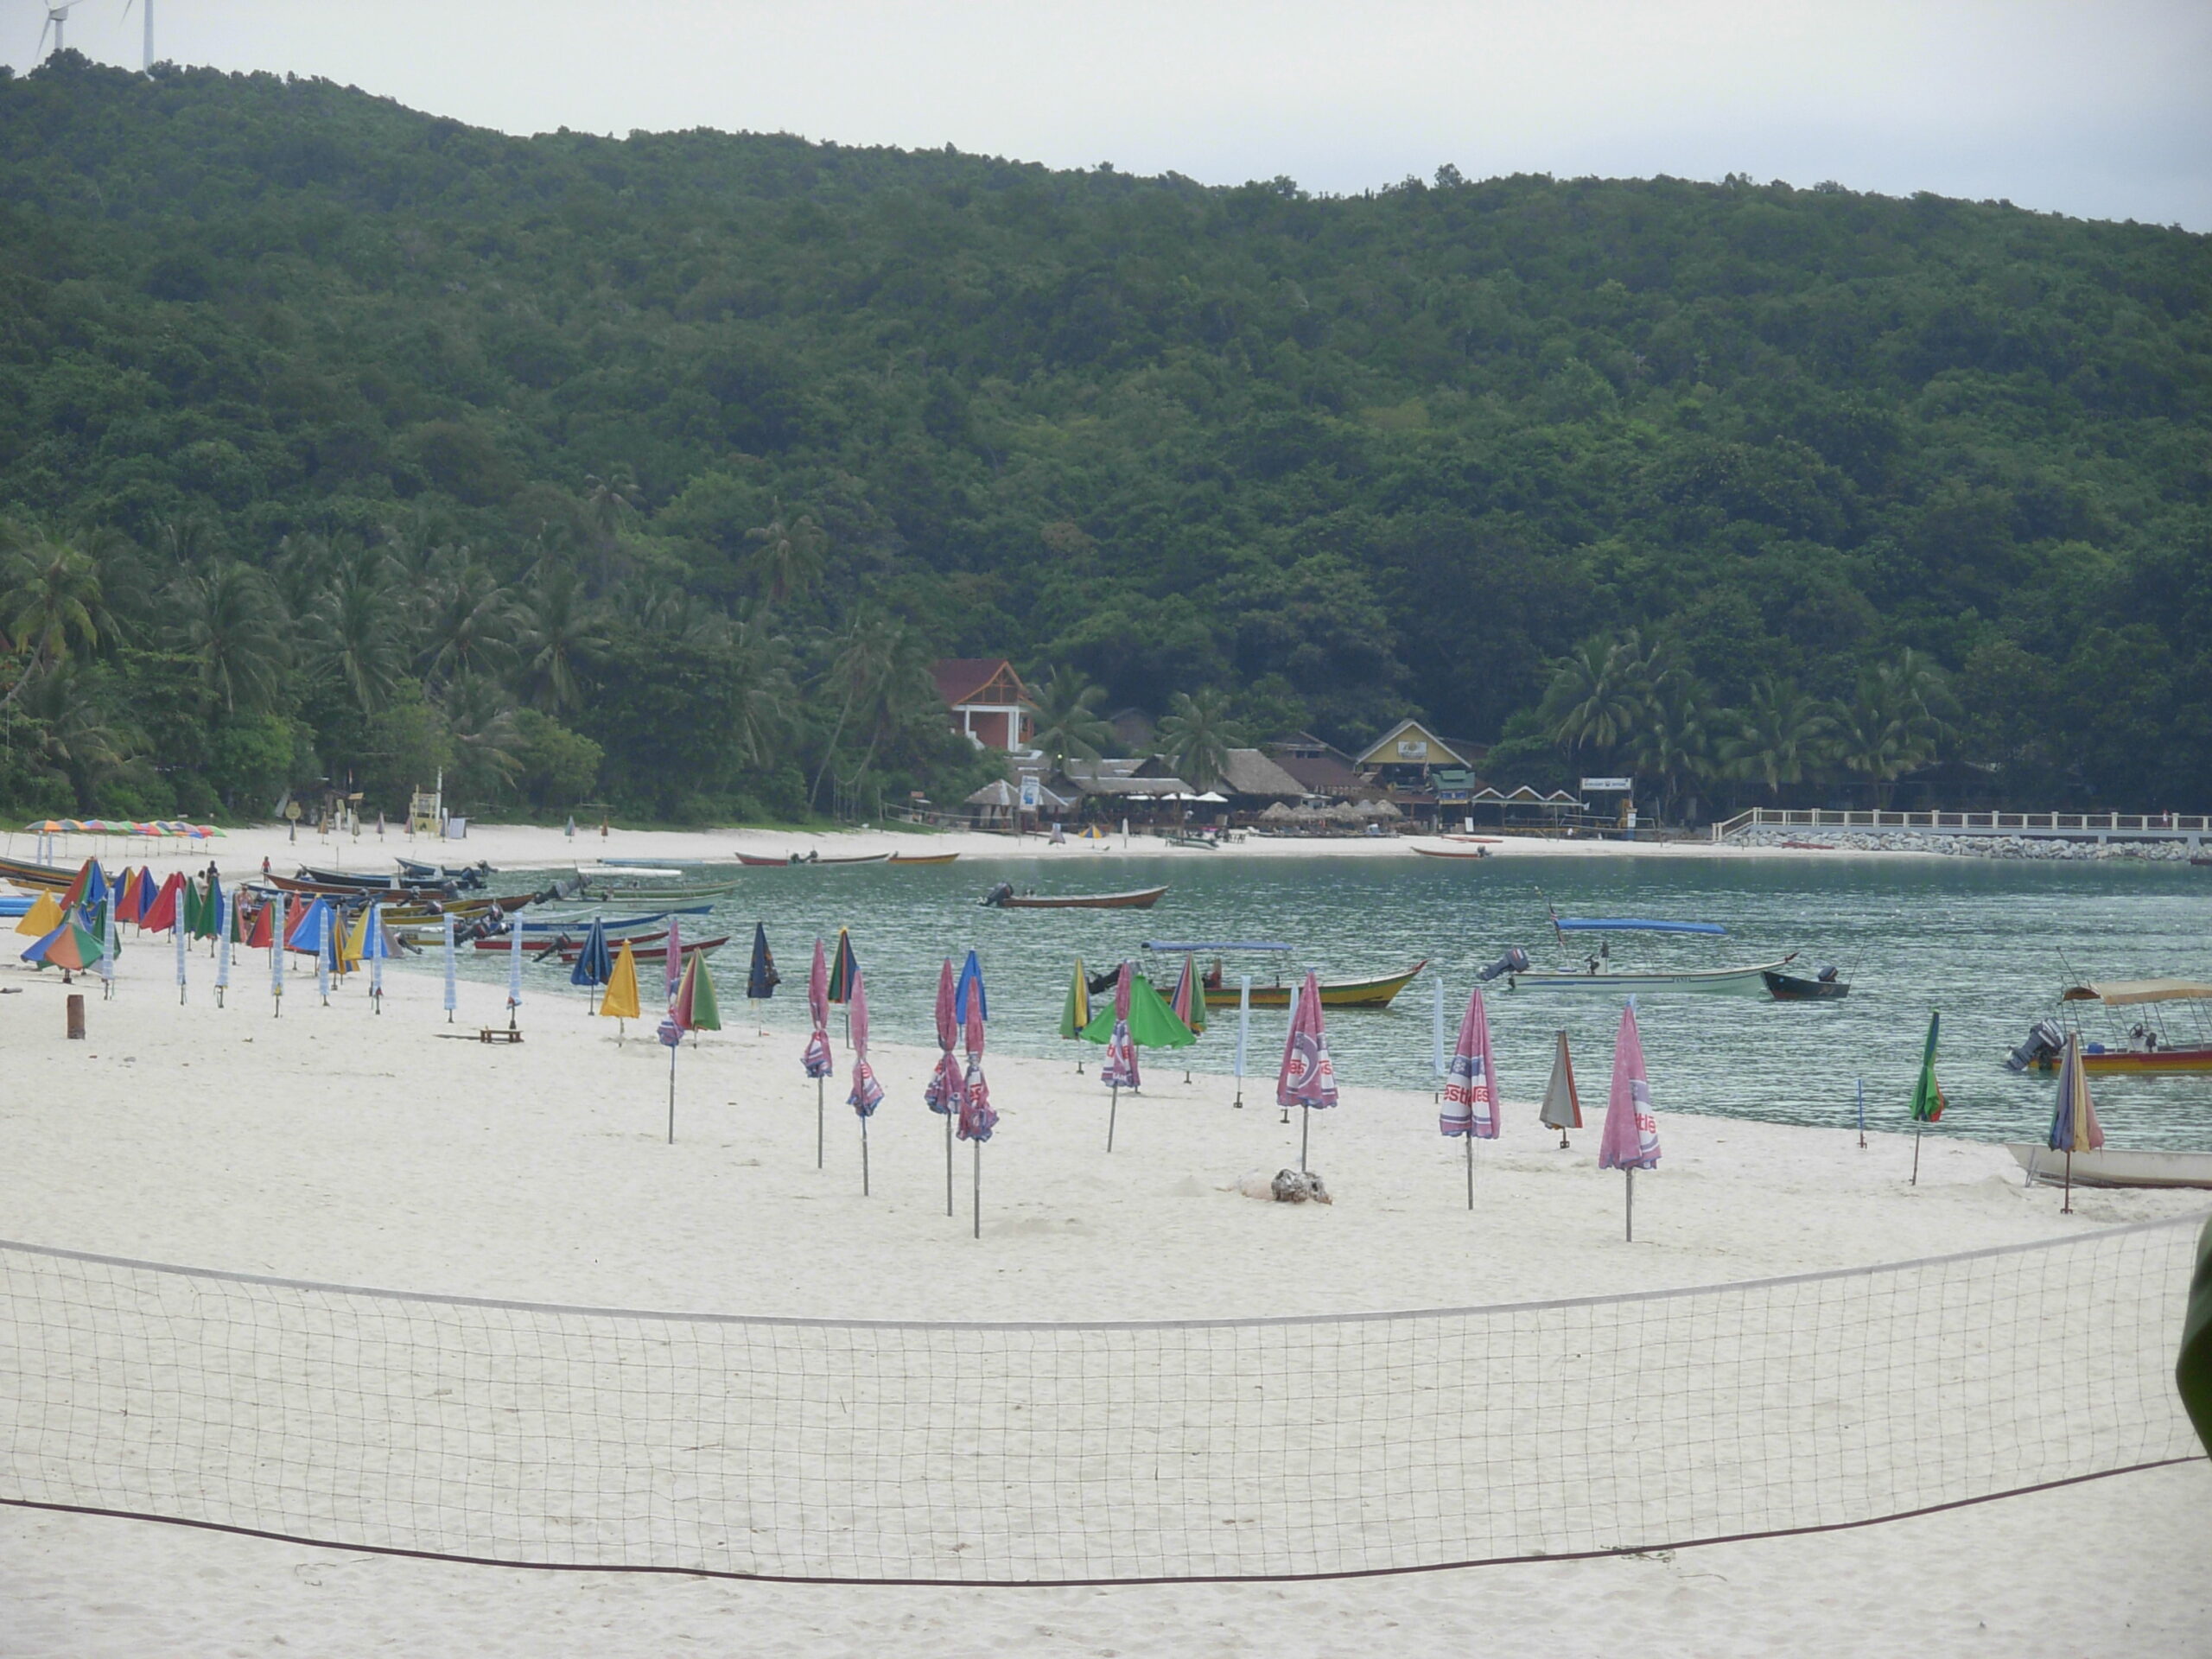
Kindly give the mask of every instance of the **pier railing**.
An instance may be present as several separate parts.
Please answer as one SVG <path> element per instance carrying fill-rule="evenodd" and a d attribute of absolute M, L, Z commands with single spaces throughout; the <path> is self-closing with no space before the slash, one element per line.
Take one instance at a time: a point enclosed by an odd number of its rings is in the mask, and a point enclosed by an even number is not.
<path fill-rule="evenodd" d="M 1712 826 L 1712 839 L 1722 842 L 1755 829 L 1780 828 L 1807 831 L 1840 830 L 1941 836 L 2012 836 L 2103 842 L 2113 840 L 2173 840 L 2197 847 L 2212 830 L 2212 815 L 2176 813 L 1847 810 L 1820 809 L 1752 808 Z"/>

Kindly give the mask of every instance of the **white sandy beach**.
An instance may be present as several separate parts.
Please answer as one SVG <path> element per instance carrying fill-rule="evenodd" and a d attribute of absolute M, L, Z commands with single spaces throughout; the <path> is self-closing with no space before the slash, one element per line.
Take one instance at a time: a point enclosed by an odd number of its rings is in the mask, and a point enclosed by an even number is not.
<path fill-rule="evenodd" d="M 519 1048 L 447 1040 L 433 976 L 395 971 L 385 1014 L 372 1017 L 357 982 L 323 1008 L 298 976 L 275 1020 L 258 963 L 236 973 L 227 1009 L 212 1007 L 210 963 L 195 957 L 190 1005 L 176 1005 L 165 942 L 130 951 L 116 1001 L 90 1001 L 91 1039 L 67 1043 L 54 977 L 0 969 L 0 1235 L 41 1244 L 287 1277 L 567 1303 L 860 1318 L 1075 1319 L 1283 1314 L 1476 1304 L 1738 1280 L 2015 1243 L 2201 1208 L 2202 1194 L 2088 1193 L 2063 1218 L 2054 1192 L 2026 1190 L 2002 1149 L 1931 1136 L 1917 1188 L 1905 1185 L 1908 1141 L 1668 1112 L 1668 1078 L 1655 1077 L 1666 1158 L 1637 1190 L 1637 1243 L 1619 1238 L 1620 1178 L 1595 1169 L 1596 1122 L 1561 1154 L 1526 1104 L 1508 1107 L 1503 1141 L 1484 1148 L 1473 1215 L 1429 1097 L 1346 1086 L 1344 1107 L 1316 1124 L 1313 1158 L 1338 1196 L 1331 1208 L 1259 1204 L 1223 1189 L 1245 1172 L 1296 1161 L 1298 1126 L 1280 1124 L 1264 1080 L 1232 1111 L 1230 1083 L 1154 1059 L 1106 1160 L 1104 1091 L 1067 1063 L 996 1057 L 989 1065 L 1001 1128 L 985 1154 L 983 1237 L 944 1217 L 942 1128 L 918 1101 L 931 1053 L 878 1044 L 888 1101 L 871 1128 L 875 1197 L 861 1198 L 855 1121 L 831 1093 L 828 1169 L 815 1169 L 815 1103 L 788 1026 L 762 1039 L 726 995 L 730 1029 L 682 1053 L 677 1145 L 664 1145 L 666 1052 L 633 1024 L 625 1045 L 575 996 L 530 996 Z M 2197 1463 L 1863 1529 L 1641 1557 L 1316 1584 L 1027 1590 L 823 1588 L 513 1571 L 383 1558 L 118 1521 L 0 1510 L 0 1590 L 10 1654 L 884 1652 L 1254 1655 L 1475 1649 L 1502 1654 L 2181 1654 L 2212 1651 L 2212 1469 Z M 610 836 L 616 856 L 687 858 L 811 846 L 809 837 L 733 832 Z M 505 865 L 574 857 L 559 832 L 500 829 L 445 850 Z M 226 868 L 330 860 L 321 844 L 259 831 L 217 842 Z M 501 987 L 463 983 L 461 1024 L 505 1024 Z M 1007 849 L 1001 837 L 931 837 L 930 850 Z"/>

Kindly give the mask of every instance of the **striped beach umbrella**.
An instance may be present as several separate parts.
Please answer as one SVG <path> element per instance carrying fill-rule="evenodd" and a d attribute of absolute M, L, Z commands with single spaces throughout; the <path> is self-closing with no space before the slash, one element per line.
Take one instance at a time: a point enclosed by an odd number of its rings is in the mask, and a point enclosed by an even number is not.
<path fill-rule="evenodd" d="M 867 1123 L 884 1098 L 884 1091 L 868 1059 L 868 1018 L 864 984 L 856 968 L 849 984 L 849 1039 L 854 1054 L 851 1090 L 848 1102 L 855 1109 L 860 1120 L 864 1197 L 870 1192 Z"/>
<path fill-rule="evenodd" d="M 1633 998 L 1625 1004 L 1618 1029 L 1606 1118 L 1601 1134 L 1599 1167 L 1624 1169 L 1626 1178 L 1625 1236 L 1631 1243 L 1633 1236 L 1633 1174 L 1638 1170 L 1655 1170 L 1660 1159 L 1660 1144 Z"/>
<path fill-rule="evenodd" d="M 1561 1131 L 1560 1148 L 1568 1148 L 1567 1131 L 1584 1126 L 1568 1045 L 1567 1033 L 1563 1028 L 1556 1033 L 1554 1065 L 1540 1111 L 1540 1121 L 1547 1127 Z"/>
<path fill-rule="evenodd" d="M 2075 1151 L 2092 1152 L 2104 1146 L 2105 1138 L 2091 1096 L 2082 1055 L 2079 1032 L 2069 1032 L 2059 1069 L 2054 1118 L 2047 1138 L 2050 1148 L 2065 1154 L 2065 1194 L 2061 1213 L 2070 1213 L 2070 1174 L 2072 1156 Z"/>
<path fill-rule="evenodd" d="M 944 1116 L 945 1131 L 946 1198 L 948 1217 L 954 1214 L 954 1122 L 961 1109 L 963 1074 L 953 1054 L 959 1038 L 959 1010 L 956 1000 L 956 975 L 950 957 L 942 960 L 934 1010 L 935 1033 L 941 1052 L 923 1094 L 928 1110 Z"/>
<path fill-rule="evenodd" d="M 1297 1007 L 1292 1016 L 1277 1083 L 1277 1104 L 1286 1109 L 1294 1105 L 1301 1109 L 1300 1172 L 1306 1172 L 1311 1112 L 1337 1107 L 1338 1096 L 1332 1060 L 1328 1051 L 1317 975 L 1309 969 L 1300 988 Z"/>
<path fill-rule="evenodd" d="M 823 940 L 816 938 L 808 982 L 807 1001 L 811 1032 L 801 1058 L 804 1073 L 817 1083 L 817 1169 L 823 1167 L 826 1154 L 825 1080 L 834 1073 L 835 1065 L 827 1030 L 829 1016 L 828 970 Z"/>
<path fill-rule="evenodd" d="M 1446 1071 L 1439 1122 L 1440 1132 L 1446 1137 L 1461 1137 L 1465 1142 L 1467 1207 L 1473 1210 L 1473 1141 L 1497 1138 L 1499 1132 L 1498 1095 L 1484 998 L 1479 986 L 1473 988 Z"/>
<path fill-rule="evenodd" d="M 982 1144 L 991 1138 L 999 1117 L 993 1109 L 982 1065 L 987 1020 L 983 1010 L 983 987 L 980 967 L 969 980 L 962 1026 L 964 1032 L 967 1064 L 962 1084 L 957 1135 L 971 1143 L 973 1166 L 972 1194 L 973 1218 L 972 1236 L 980 1238 L 980 1168 Z M 971 951 L 969 963 L 976 960 Z"/>

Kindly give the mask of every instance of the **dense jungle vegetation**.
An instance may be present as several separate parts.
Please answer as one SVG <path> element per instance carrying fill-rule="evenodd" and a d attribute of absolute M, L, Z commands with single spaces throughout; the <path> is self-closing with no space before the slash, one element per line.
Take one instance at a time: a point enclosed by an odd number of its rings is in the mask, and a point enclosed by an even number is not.
<path fill-rule="evenodd" d="M 1862 798 L 1933 758 L 1971 764 L 2023 804 L 2212 806 L 2212 265 L 2205 237 L 1961 201 L 1752 183 L 1436 177 L 1351 198 L 1313 198 L 1287 178 L 1237 188 L 713 132 L 506 138 L 326 83 L 174 68 L 133 75 L 65 54 L 0 86 L 0 792 L 9 810 L 262 813 L 282 787 L 349 776 L 386 808 L 439 766 L 477 807 L 557 812 L 582 799 L 667 818 L 873 810 L 878 790 L 965 791 L 985 765 L 945 733 L 923 673 L 935 656 L 1007 654 L 1058 698 L 1057 722 L 1128 702 L 1257 739 L 1305 726 L 1350 745 L 1406 712 L 1497 747 L 1488 770 L 1504 779 L 1632 767 L 1677 799 Z"/>

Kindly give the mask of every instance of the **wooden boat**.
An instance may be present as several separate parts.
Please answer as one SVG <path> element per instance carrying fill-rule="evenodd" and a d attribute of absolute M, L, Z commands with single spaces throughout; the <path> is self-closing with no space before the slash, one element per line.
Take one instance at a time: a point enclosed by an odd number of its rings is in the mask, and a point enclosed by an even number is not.
<path fill-rule="evenodd" d="M 1318 988 L 1324 1008 L 1384 1008 L 1425 969 L 1426 958 L 1399 973 L 1364 978 L 1321 982 Z M 1242 986 L 1227 983 L 1218 963 L 1202 981 L 1207 1007 L 1237 1007 L 1242 995 Z M 1287 1008 L 1293 987 L 1286 983 L 1252 986 L 1249 1005 L 1257 1008 Z"/>
<path fill-rule="evenodd" d="M 887 863 L 906 867 L 948 865 L 960 857 L 958 853 L 911 855 L 893 852 L 887 859 Z"/>
<path fill-rule="evenodd" d="M 81 864 L 66 868 L 56 866 L 48 866 L 8 858 L 0 858 L 0 875 L 20 887 L 61 893 L 70 887 L 81 868 Z"/>
<path fill-rule="evenodd" d="M 289 893 L 350 899 L 373 897 L 388 903 L 426 905 L 453 899 L 457 895 L 448 888 L 417 887 L 394 887 L 385 886 L 369 887 L 271 875 L 256 879 L 256 885 L 264 885 Z"/>
<path fill-rule="evenodd" d="M 1484 846 L 1468 849 L 1437 849 L 1414 844 L 1411 850 L 1419 855 L 1436 858 L 1470 860 L 1488 858 L 1491 855 Z"/>
<path fill-rule="evenodd" d="M 637 903 L 657 903 L 664 901 L 713 901 L 734 895 L 740 889 L 741 883 L 695 884 L 669 884 L 664 885 L 633 884 L 620 886 L 587 886 L 578 896 L 593 902 Z"/>
<path fill-rule="evenodd" d="M 654 936 L 660 942 L 651 945 L 633 940 L 629 944 L 633 957 L 638 962 L 664 961 L 668 953 L 664 931 Z M 681 949 L 686 957 L 711 951 L 728 943 L 729 935 L 695 941 L 684 939 L 680 942 Z M 552 953 L 563 963 L 573 963 L 582 954 L 583 941 L 580 938 L 558 947 Z M 619 946 L 610 943 L 610 951 L 619 950 Z"/>
<path fill-rule="evenodd" d="M 1503 844 L 1503 837 L 1458 833 L 1447 833 L 1442 838 L 1456 842 L 1487 845 Z"/>
<path fill-rule="evenodd" d="M 525 933 L 523 937 L 523 952 L 525 957 L 542 956 L 574 948 L 580 950 L 589 929 L 570 927 L 547 933 Z M 636 949 L 650 941 L 658 941 L 664 956 L 667 928 L 664 925 L 607 931 L 606 940 L 611 952 L 627 942 Z M 512 936 L 505 931 L 469 939 L 467 948 L 483 952 L 505 952 L 512 950 Z"/>
<path fill-rule="evenodd" d="M 803 859 L 793 857 L 775 858 L 740 853 L 735 855 L 741 864 L 749 868 L 813 868 L 823 866 L 865 864 L 888 861 L 892 855 L 887 853 L 829 857 L 810 857 Z"/>
<path fill-rule="evenodd" d="M 1005 909 L 1150 909 L 1169 888 L 1165 886 L 1115 893 L 1062 895 L 1015 894 L 1008 884 L 1000 884 L 981 900 L 983 906 Z"/>
<path fill-rule="evenodd" d="M 1803 1001 L 1839 1000 L 1849 995 L 1850 986 L 1835 976 L 1834 969 L 1828 969 L 1811 978 L 1771 971 L 1763 973 L 1764 982 L 1775 1001 Z"/>
<path fill-rule="evenodd" d="M 1795 953 L 1771 963 L 1724 969 L 1635 971 L 1613 971 L 1600 966 L 1597 970 L 1532 969 L 1508 974 L 1504 978 L 1507 989 L 1586 992 L 1611 995 L 1638 995 L 1649 992 L 1675 992 L 1756 994 L 1765 988 L 1765 976 L 1780 971 L 1795 957 Z"/>
<path fill-rule="evenodd" d="M 2075 1151 L 2071 1156 L 2070 1182 L 2075 1185 L 2114 1187 L 2212 1188 L 2212 1152 L 2136 1150 L 2107 1147 L 2095 1151 Z M 2068 1154 L 2052 1150 L 2044 1142 L 2006 1143 L 2006 1148 L 2027 1173 L 2030 1182 L 2056 1185 L 2068 1180 Z"/>
<path fill-rule="evenodd" d="M 1165 838 L 1167 845 L 1176 847 L 1200 850 L 1218 850 L 1219 842 L 1211 837 L 1184 835 L 1173 835 Z"/>

